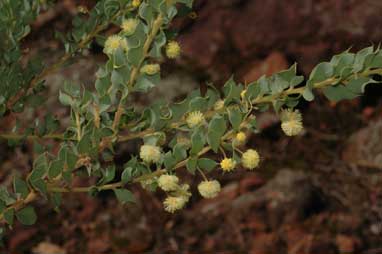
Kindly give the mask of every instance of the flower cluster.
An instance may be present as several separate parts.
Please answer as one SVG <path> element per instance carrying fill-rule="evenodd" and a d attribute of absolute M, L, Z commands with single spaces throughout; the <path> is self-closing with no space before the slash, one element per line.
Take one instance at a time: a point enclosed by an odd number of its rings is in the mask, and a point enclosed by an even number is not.
<path fill-rule="evenodd" d="M 158 179 L 158 186 L 164 191 L 168 193 L 168 195 L 163 202 L 164 207 L 167 212 L 173 213 L 178 210 L 182 209 L 188 201 L 191 195 L 188 184 L 179 185 L 179 178 L 174 175 L 162 174 Z"/>

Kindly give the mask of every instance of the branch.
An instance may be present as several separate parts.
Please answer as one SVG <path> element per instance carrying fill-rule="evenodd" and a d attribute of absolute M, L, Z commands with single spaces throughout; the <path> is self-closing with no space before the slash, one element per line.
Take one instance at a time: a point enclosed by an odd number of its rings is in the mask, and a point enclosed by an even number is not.
<path fill-rule="evenodd" d="M 45 77 L 54 72 L 67 62 L 71 58 L 78 52 L 87 47 L 88 43 L 95 37 L 118 17 L 127 10 L 120 10 L 106 23 L 96 26 L 93 31 L 86 36 L 78 45 L 74 52 L 70 53 L 70 52 L 65 53 L 57 62 L 46 68 L 39 74 L 33 78 L 27 86 L 21 89 L 13 96 L 9 99 L 6 105 L 6 110 L 11 112 L 11 109 L 17 101 L 19 101 L 22 97 L 27 95 L 31 93 L 38 83 L 40 83 Z"/>

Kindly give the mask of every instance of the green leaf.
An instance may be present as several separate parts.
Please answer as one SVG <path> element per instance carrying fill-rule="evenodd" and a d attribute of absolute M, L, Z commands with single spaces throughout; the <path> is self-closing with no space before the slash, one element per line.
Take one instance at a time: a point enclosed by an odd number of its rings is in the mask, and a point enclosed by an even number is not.
<path fill-rule="evenodd" d="M 16 212 L 16 216 L 20 223 L 21 223 L 24 225 L 31 225 L 35 224 L 36 220 L 37 220 L 37 216 L 33 207 L 29 206 L 26 207 Z"/>
<path fill-rule="evenodd" d="M 202 112 L 207 110 L 208 102 L 206 98 L 200 97 L 194 97 L 196 98 L 192 98 L 189 103 L 189 111 L 202 111 Z"/>
<path fill-rule="evenodd" d="M 197 158 L 190 158 L 187 160 L 186 167 L 189 173 L 190 172 L 191 174 L 195 174 L 197 163 L 198 159 L 197 161 Z"/>
<path fill-rule="evenodd" d="M 342 85 L 338 85 L 336 86 L 330 86 L 328 87 L 323 90 L 324 94 L 329 100 L 337 102 L 346 99 L 352 99 L 358 96 L 359 95 L 354 93 L 346 87 Z"/>
<path fill-rule="evenodd" d="M 107 167 L 103 177 L 102 180 L 101 184 L 106 184 L 112 181 L 115 177 L 115 173 L 116 169 L 115 170 L 115 165 L 114 165 Z"/>
<path fill-rule="evenodd" d="M 203 132 L 203 127 L 198 127 L 200 128 L 195 129 L 191 137 L 191 149 L 190 154 L 195 155 L 200 152 L 203 148 L 205 143 L 206 142 L 204 133 Z"/>
<path fill-rule="evenodd" d="M 374 46 L 371 46 L 363 49 L 356 53 L 353 66 L 353 72 L 359 72 L 363 70 L 364 68 L 364 63 L 368 55 L 372 54 L 374 50 L 373 47 Z"/>
<path fill-rule="evenodd" d="M 243 115 L 239 109 L 238 107 L 231 107 L 229 108 L 228 109 L 228 114 L 229 120 L 232 126 L 235 131 L 239 131 L 240 127 L 240 125 L 243 119 Z"/>
<path fill-rule="evenodd" d="M 25 181 L 24 181 L 18 177 L 14 177 L 13 186 L 15 194 L 16 193 L 20 194 L 21 196 L 21 198 L 25 198 L 29 193 L 29 190 L 27 185 Z"/>
<path fill-rule="evenodd" d="M 127 183 L 131 180 L 133 176 L 134 170 L 132 167 L 126 167 L 122 173 L 121 176 L 121 180 L 123 183 Z"/>
<path fill-rule="evenodd" d="M 105 78 L 101 78 L 97 79 L 95 83 L 95 87 L 100 96 L 102 96 L 106 94 L 109 89 L 111 85 L 110 79 L 107 77 Z"/>
<path fill-rule="evenodd" d="M 310 75 L 308 83 L 310 84 L 308 85 L 313 85 L 313 83 L 320 82 L 325 80 L 331 77 L 333 74 L 334 69 L 332 64 L 328 62 L 325 62 L 318 64 L 312 71 Z"/>
<path fill-rule="evenodd" d="M 199 159 L 198 159 L 197 163 L 198 167 L 206 171 L 206 172 L 210 172 L 211 171 L 217 166 L 217 162 L 215 162 L 215 161 L 208 158 L 201 158 Z"/>
<path fill-rule="evenodd" d="M 62 193 L 56 192 L 52 193 L 51 194 L 51 202 L 53 203 L 54 209 L 56 209 L 57 210 L 60 206 L 62 202 Z"/>
<path fill-rule="evenodd" d="M 261 91 L 260 85 L 256 82 L 253 82 L 249 84 L 246 90 L 245 97 L 250 100 L 252 100 L 258 97 Z"/>
<path fill-rule="evenodd" d="M 355 55 L 346 51 L 340 54 L 335 56 L 331 59 L 331 63 L 333 64 L 334 68 L 334 74 L 337 76 L 342 76 L 343 70 L 346 68 L 350 68 L 352 65 L 354 61 L 354 57 Z"/>
<path fill-rule="evenodd" d="M 164 164 L 166 169 L 169 170 L 170 170 L 176 165 L 177 161 L 175 157 L 173 155 L 171 151 L 168 151 L 164 156 Z"/>
<path fill-rule="evenodd" d="M 47 195 L 47 187 L 46 182 L 42 179 L 36 179 L 38 180 L 31 181 L 31 183 L 33 186 L 35 188 L 40 191 L 43 195 Z"/>
<path fill-rule="evenodd" d="M 151 25 L 152 21 L 153 23 L 154 13 L 154 9 L 148 4 L 144 2 L 140 5 L 139 12 L 140 17 L 144 19 L 148 25 Z"/>
<path fill-rule="evenodd" d="M 78 152 L 81 154 L 90 154 L 92 150 L 92 143 L 91 136 L 88 132 L 88 134 L 84 135 L 80 141 L 77 146 Z"/>
<path fill-rule="evenodd" d="M 305 88 L 302 95 L 305 100 L 310 101 L 314 100 L 314 95 L 311 89 L 308 86 L 306 87 Z"/>
<path fill-rule="evenodd" d="M 13 208 L 11 209 L 6 210 L 3 214 L 5 221 L 10 225 L 12 225 L 14 220 L 14 210 Z"/>
<path fill-rule="evenodd" d="M 184 145 L 182 144 L 176 144 L 173 149 L 173 155 L 175 158 L 177 162 L 178 162 L 187 158 L 187 151 Z"/>
<path fill-rule="evenodd" d="M 125 65 L 126 63 L 126 56 L 123 49 L 120 46 L 115 52 L 113 55 L 113 67 L 115 68 L 119 68 Z M 112 81 L 113 79 L 113 72 L 112 74 Z"/>
<path fill-rule="evenodd" d="M 129 202 L 134 203 L 136 202 L 133 193 L 126 189 L 114 189 L 114 192 L 119 202 L 122 202 L 120 203 L 125 204 Z"/>
<path fill-rule="evenodd" d="M 347 88 L 352 92 L 356 94 L 360 94 L 364 93 L 366 85 L 372 83 L 376 83 L 375 81 L 369 78 L 365 77 L 361 77 L 354 79 L 350 80 L 346 87 Z"/>
<path fill-rule="evenodd" d="M 48 176 L 51 180 L 52 179 L 56 177 L 62 173 L 64 165 L 64 161 L 62 160 L 55 160 L 51 162 L 48 171 Z"/>
<path fill-rule="evenodd" d="M 215 154 L 218 150 L 221 142 L 221 139 L 225 132 L 227 128 L 226 122 L 224 118 L 218 114 L 216 114 L 211 120 L 208 127 L 207 138 L 208 143 L 211 147 Z"/>
<path fill-rule="evenodd" d="M 14 203 L 16 200 L 12 197 L 10 195 L 5 186 L 0 186 L 0 200 L 4 201 L 4 202 L 6 205 L 10 205 Z"/>
<path fill-rule="evenodd" d="M 223 87 L 223 89 L 225 97 L 225 105 L 227 105 L 231 103 L 232 102 L 240 102 L 240 96 L 241 92 L 243 89 L 241 85 L 236 85 L 235 81 L 234 80 L 232 76 L 225 84 Z"/>
<path fill-rule="evenodd" d="M 66 94 L 61 91 L 59 93 L 59 99 L 60 103 L 66 106 L 70 106 L 74 104 L 74 100 L 70 96 Z"/>
<path fill-rule="evenodd" d="M 35 160 L 33 169 L 31 174 L 29 178 L 31 182 L 42 178 L 46 174 L 48 169 L 48 165 L 47 161 L 46 154 L 42 154 Z"/>

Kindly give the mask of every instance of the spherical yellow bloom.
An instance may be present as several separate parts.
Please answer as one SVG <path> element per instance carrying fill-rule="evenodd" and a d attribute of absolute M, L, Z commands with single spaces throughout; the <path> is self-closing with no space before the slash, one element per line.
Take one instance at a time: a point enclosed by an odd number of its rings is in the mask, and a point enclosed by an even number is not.
<path fill-rule="evenodd" d="M 137 19 L 129 18 L 131 19 L 124 20 L 122 23 L 121 27 L 123 31 L 126 35 L 130 35 L 134 33 L 138 24 L 138 20 Z"/>
<path fill-rule="evenodd" d="M 240 94 L 241 98 L 244 99 L 247 91 L 245 88 Z"/>
<path fill-rule="evenodd" d="M 175 211 L 183 208 L 187 201 L 181 196 L 177 197 L 170 196 L 166 198 L 163 203 L 164 207 L 164 208 L 167 212 L 174 213 Z"/>
<path fill-rule="evenodd" d="M 282 122 L 281 127 L 284 132 L 287 136 L 296 136 L 296 135 L 300 134 L 303 129 L 303 127 L 302 122 L 294 120 L 290 121 L 284 122 Z"/>
<path fill-rule="evenodd" d="M 135 8 L 139 7 L 141 3 L 141 0 L 133 0 L 132 2 L 132 6 Z"/>
<path fill-rule="evenodd" d="M 207 198 L 213 198 L 217 196 L 221 189 L 220 183 L 216 180 L 211 180 L 213 181 L 202 181 L 198 186 L 199 193 L 200 193 L 202 197 Z"/>
<path fill-rule="evenodd" d="M 218 111 L 224 108 L 224 102 L 223 100 L 219 100 L 215 102 L 214 106 L 214 110 L 217 111 Z"/>
<path fill-rule="evenodd" d="M 241 131 L 242 132 L 238 132 L 236 135 L 235 140 L 238 144 L 243 144 L 246 140 L 246 135 L 245 133 Z"/>
<path fill-rule="evenodd" d="M 166 49 L 166 53 L 167 57 L 173 59 L 179 56 L 180 54 L 180 50 L 181 50 L 179 45 L 176 41 L 172 41 L 168 43 Z"/>
<path fill-rule="evenodd" d="M 159 72 L 160 70 L 160 65 L 158 64 L 146 64 L 148 65 L 144 65 L 140 70 L 140 72 L 148 75 L 153 75 Z"/>
<path fill-rule="evenodd" d="M 248 149 L 247 151 L 242 154 L 242 165 L 246 168 L 251 170 L 255 168 L 259 165 L 260 159 L 260 157 L 257 151 L 253 149 Z"/>
<path fill-rule="evenodd" d="M 111 35 L 113 36 L 109 36 L 105 42 L 104 48 L 104 52 L 108 54 L 112 54 L 113 53 L 120 47 L 123 40 L 124 39 L 120 36 L 116 35 Z"/>
<path fill-rule="evenodd" d="M 179 178 L 177 176 L 173 175 L 163 174 L 165 175 L 161 175 L 158 180 L 158 185 L 162 190 L 167 191 L 173 191 L 177 189 L 178 187 Z"/>
<path fill-rule="evenodd" d="M 187 125 L 191 128 L 193 128 L 201 124 L 204 120 L 204 115 L 199 111 L 195 111 L 188 113 L 188 114 L 186 118 Z"/>
<path fill-rule="evenodd" d="M 235 167 L 235 163 L 233 159 L 231 158 L 224 158 L 220 163 L 220 165 L 223 171 L 228 172 L 233 171 Z"/>
<path fill-rule="evenodd" d="M 113 36 L 109 36 L 105 42 L 104 48 L 104 52 L 107 54 L 112 54 L 120 47 L 127 52 L 129 49 L 127 42 L 124 38 L 118 35 L 111 35 Z"/>
<path fill-rule="evenodd" d="M 297 110 L 293 111 L 289 109 L 284 111 L 281 114 L 281 122 L 282 120 L 281 127 L 282 129 L 287 136 L 294 136 L 300 134 L 303 129 L 302 118 L 301 113 Z"/>
<path fill-rule="evenodd" d="M 159 147 L 151 145 L 142 145 L 140 149 L 140 156 L 143 161 L 149 163 L 158 163 L 161 157 L 161 152 Z"/>

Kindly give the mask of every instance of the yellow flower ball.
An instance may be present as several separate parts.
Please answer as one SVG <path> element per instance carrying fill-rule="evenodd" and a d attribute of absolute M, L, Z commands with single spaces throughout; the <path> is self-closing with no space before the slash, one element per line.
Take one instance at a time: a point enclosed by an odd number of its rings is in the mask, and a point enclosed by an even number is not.
<path fill-rule="evenodd" d="M 244 99 L 247 91 L 246 89 L 244 90 L 240 93 L 241 98 Z"/>
<path fill-rule="evenodd" d="M 174 212 L 183 208 L 187 202 L 187 200 L 182 196 L 176 197 L 170 196 L 166 198 L 163 203 L 164 207 L 164 208 L 167 212 L 174 213 Z"/>
<path fill-rule="evenodd" d="M 255 168 L 259 165 L 260 159 L 260 157 L 257 151 L 253 149 L 248 149 L 247 151 L 242 154 L 242 165 L 246 168 L 251 170 Z"/>
<path fill-rule="evenodd" d="M 224 172 L 228 172 L 233 171 L 235 167 L 235 163 L 233 159 L 231 158 L 224 158 L 220 163 L 220 165 L 222 169 Z"/>
<path fill-rule="evenodd" d="M 126 35 L 130 35 L 134 33 L 138 24 L 138 20 L 136 19 L 130 18 L 128 19 L 123 21 L 121 27 L 123 31 Z"/>
<path fill-rule="evenodd" d="M 168 58 L 173 59 L 177 58 L 180 54 L 180 50 L 181 50 L 179 45 L 176 41 L 172 41 L 168 43 L 166 47 L 166 54 Z"/>
<path fill-rule="evenodd" d="M 245 133 L 241 131 L 242 132 L 238 132 L 235 137 L 235 141 L 239 144 L 241 144 L 245 143 L 246 139 L 247 138 Z"/>
<path fill-rule="evenodd" d="M 177 189 L 178 187 L 179 178 L 177 176 L 173 175 L 163 174 L 165 175 L 161 175 L 158 180 L 158 185 L 162 190 L 167 191 L 173 191 Z"/>
<path fill-rule="evenodd" d="M 158 163 L 161 157 L 161 152 L 159 147 L 151 145 L 142 145 L 140 149 L 140 157 L 144 162 L 149 163 Z"/>
<path fill-rule="evenodd" d="M 158 64 L 146 64 L 148 65 L 144 65 L 140 70 L 140 72 L 148 75 L 153 75 L 159 72 L 160 70 L 160 65 Z"/>
<path fill-rule="evenodd" d="M 133 0 L 132 2 L 132 6 L 135 8 L 139 7 L 141 3 L 141 0 Z"/>
<path fill-rule="evenodd" d="M 117 35 L 111 35 L 113 36 L 109 36 L 105 42 L 104 48 L 104 52 L 107 54 L 113 54 L 118 48 L 122 46 L 124 40 L 121 36 Z M 126 44 L 127 46 L 127 43 Z"/>
<path fill-rule="evenodd" d="M 198 186 L 198 190 L 202 197 L 207 198 L 213 198 L 217 196 L 221 189 L 220 183 L 216 180 L 212 180 L 210 181 L 202 181 Z"/>
<path fill-rule="evenodd" d="M 105 42 L 104 49 L 104 53 L 109 54 L 113 54 L 118 48 L 122 48 L 125 52 L 128 52 L 129 48 L 126 40 L 122 37 L 118 35 L 111 35 L 113 36 L 109 36 Z"/>
<path fill-rule="evenodd" d="M 219 100 L 215 102 L 214 106 L 214 110 L 217 111 L 218 111 L 224 108 L 224 102 L 223 100 Z"/>
<path fill-rule="evenodd" d="M 284 133 L 288 136 L 295 136 L 301 133 L 303 130 L 302 116 L 298 110 L 293 111 L 289 109 L 285 110 L 281 113 L 281 127 Z"/>
<path fill-rule="evenodd" d="M 303 129 L 303 127 L 302 122 L 294 120 L 290 121 L 282 122 L 281 127 L 284 133 L 288 136 L 295 136 L 301 133 Z"/>
<path fill-rule="evenodd" d="M 188 113 L 188 114 L 186 118 L 186 122 L 189 127 L 189 128 L 193 128 L 201 124 L 204 120 L 204 115 L 199 111 L 195 111 Z"/>

